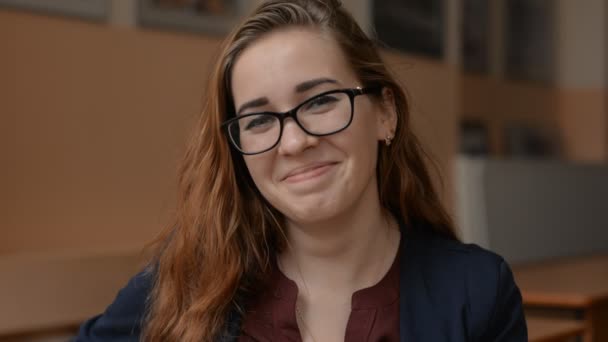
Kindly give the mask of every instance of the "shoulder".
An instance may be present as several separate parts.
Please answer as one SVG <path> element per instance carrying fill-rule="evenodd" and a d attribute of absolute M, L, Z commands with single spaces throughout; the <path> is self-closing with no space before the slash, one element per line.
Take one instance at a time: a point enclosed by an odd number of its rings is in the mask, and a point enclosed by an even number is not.
<path fill-rule="evenodd" d="M 425 273 L 437 277 L 449 277 L 453 279 L 470 280 L 490 286 L 497 281 L 501 269 L 507 266 L 506 261 L 499 255 L 473 244 L 468 244 L 445 237 L 436 232 L 419 230 L 405 233 L 405 253 L 411 262 L 424 265 Z"/>
<path fill-rule="evenodd" d="M 428 232 L 416 232 L 411 234 L 405 246 L 407 255 L 411 260 L 403 260 L 411 270 L 402 273 L 408 277 L 402 281 L 419 281 L 423 283 L 430 302 L 439 307 L 436 311 L 447 319 L 459 317 L 466 322 L 468 334 L 471 340 L 492 340 L 496 334 L 513 334 L 512 336 L 525 337 L 526 331 L 521 295 L 508 264 L 501 256 L 473 244 L 467 244 Z"/>
<path fill-rule="evenodd" d="M 499 273 L 500 269 L 506 265 L 506 261 L 499 255 L 474 244 L 468 244 L 455 240 L 444 237 L 436 233 L 430 232 L 417 232 L 410 235 L 410 239 L 407 242 L 407 246 L 410 250 L 410 256 L 419 262 L 423 262 L 430 266 L 429 271 L 436 271 L 438 276 L 445 276 L 472 277 L 472 280 L 478 280 L 486 283 L 495 280 Z"/>
<path fill-rule="evenodd" d="M 116 341 L 123 342 L 139 340 L 140 330 L 145 314 L 147 302 L 153 281 L 153 274 L 149 271 L 145 270 L 131 278 L 127 285 L 119 291 L 113 303 L 101 314 L 90 319 L 81 325 L 78 335 L 74 341 L 78 342 Z"/>

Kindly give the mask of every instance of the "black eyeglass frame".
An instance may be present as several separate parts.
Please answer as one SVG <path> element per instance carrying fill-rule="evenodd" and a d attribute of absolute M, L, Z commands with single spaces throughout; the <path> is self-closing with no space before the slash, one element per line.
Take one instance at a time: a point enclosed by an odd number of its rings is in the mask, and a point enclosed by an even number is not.
<path fill-rule="evenodd" d="M 324 92 L 314 96 L 306 100 L 287 112 L 259 112 L 246 114 L 234 117 L 223 122 L 221 126 L 231 145 L 233 147 L 239 152 L 244 155 L 253 155 L 263 153 L 273 149 L 278 145 L 282 137 L 284 126 L 284 120 L 287 118 L 292 118 L 303 131 L 310 135 L 319 137 L 331 135 L 338 133 L 349 127 L 353 120 L 354 114 L 354 100 L 357 96 L 366 94 L 377 93 L 382 87 L 357 87 L 355 88 L 337 89 Z M 320 97 L 335 93 L 345 93 L 349 98 L 351 105 L 351 109 L 350 118 L 345 126 L 337 130 L 328 133 L 320 134 L 311 132 L 304 127 L 299 121 L 296 114 L 301 107 Z M 268 115 L 276 117 L 279 121 L 280 126 L 279 135 L 276 142 L 270 147 L 264 150 L 257 152 L 245 152 L 239 148 L 237 144 L 231 136 L 229 127 L 231 123 L 235 122 L 241 119 L 256 115 Z"/>

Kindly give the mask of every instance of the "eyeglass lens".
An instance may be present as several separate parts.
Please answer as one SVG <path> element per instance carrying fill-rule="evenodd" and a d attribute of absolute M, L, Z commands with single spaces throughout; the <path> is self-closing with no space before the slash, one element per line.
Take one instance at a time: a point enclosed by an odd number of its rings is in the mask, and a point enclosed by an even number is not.
<path fill-rule="evenodd" d="M 295 115 L 299 126 L 309 134 L 314 135 L 326 135 L 344 129 L 350 122 L 352 114 L 351 101 L 347 93 L 343 92 L 335 92 L 314 97 L 299 106 Z M 282 132 L 280 119 L 277 115 L 261 113 L 262 114 L 246 115 L 230 124 L 228 128 L 231 139 L 238 149 L 245 153 L 257 153 L 271 148 L 280 140 Z"/>

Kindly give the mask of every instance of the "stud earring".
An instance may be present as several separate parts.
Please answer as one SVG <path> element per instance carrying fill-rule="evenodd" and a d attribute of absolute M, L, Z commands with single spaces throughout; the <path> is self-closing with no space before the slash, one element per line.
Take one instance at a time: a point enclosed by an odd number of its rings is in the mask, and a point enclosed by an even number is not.
<path fill-rule="evenodd" d="M 390 146 L 392 142 L 393 137 L 390 134 L 386 136 L 385 141 L 386 146 Z"/>

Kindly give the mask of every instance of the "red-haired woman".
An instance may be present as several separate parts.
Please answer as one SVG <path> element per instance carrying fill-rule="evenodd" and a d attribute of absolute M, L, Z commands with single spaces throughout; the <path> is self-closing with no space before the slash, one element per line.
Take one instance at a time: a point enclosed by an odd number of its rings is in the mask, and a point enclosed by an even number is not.
<path fill-rule="evenodd" d="M 157 241 L 157 252 L 148 269 L 133 278 L 105 313 L 83 324 L 77 341 L 449 341 L 527 341 L 526 329 L 519 290 L 505 261 L 491 252 L 458 242 L 452 223 L 432 186 L 421 146 L 411 129 L 408 104 L 404 92 L 387 70 L 375 46 L 337 0 L 274 0 L 263 3 L 227 38 L 211 78 L 199 125 L 190 143 L 179 176 L 179 197 L 176 218 Z"/>

